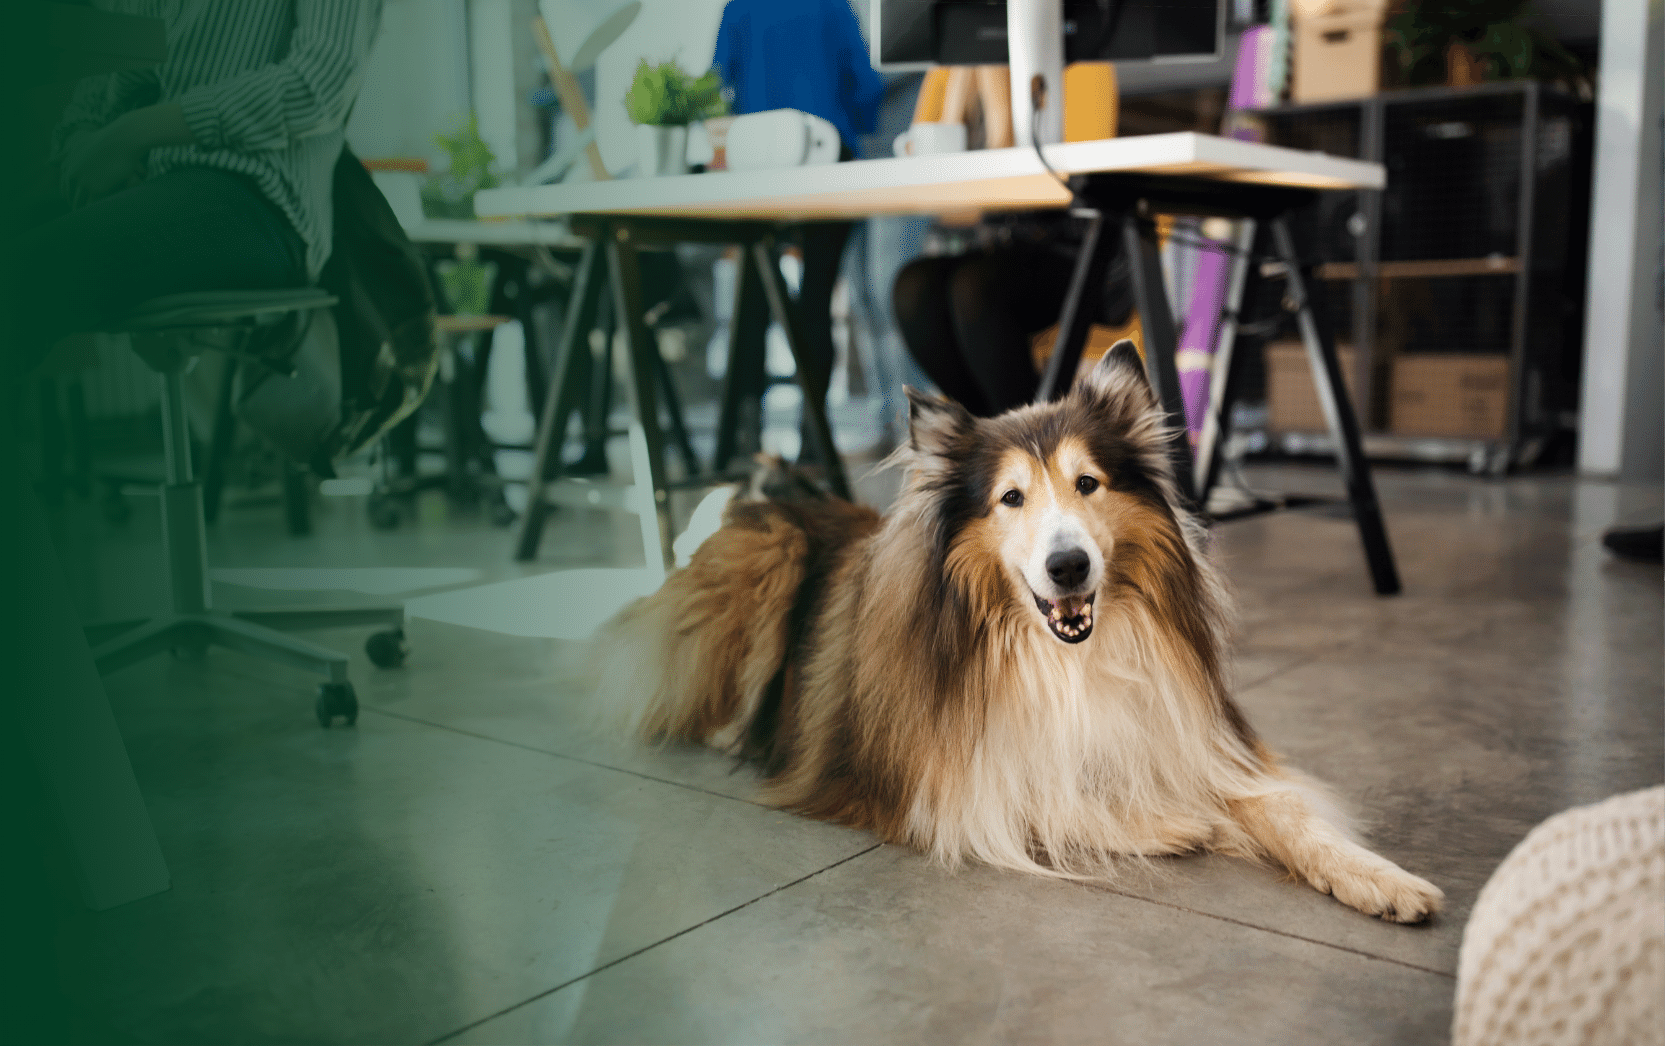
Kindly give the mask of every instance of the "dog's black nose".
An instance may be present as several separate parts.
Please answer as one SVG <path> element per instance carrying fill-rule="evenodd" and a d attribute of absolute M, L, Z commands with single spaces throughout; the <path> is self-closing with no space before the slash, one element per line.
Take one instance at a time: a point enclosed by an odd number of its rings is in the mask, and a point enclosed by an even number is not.
<path fill-rule="evenodd" d="M 1079 587 L 1086 579 L 1090 570 L 1090 560 L 1086 552 L 1078 547 L 1052 553 L 1047 557 L 1046 568 L 1051 579 L 1062 589 L 1069 592 Z"/>

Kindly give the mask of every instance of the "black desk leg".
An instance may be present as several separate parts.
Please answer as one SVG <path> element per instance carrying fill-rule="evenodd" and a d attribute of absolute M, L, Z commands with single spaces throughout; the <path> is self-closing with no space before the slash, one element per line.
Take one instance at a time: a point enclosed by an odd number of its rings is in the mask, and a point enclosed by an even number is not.
<path fill-rule="evenodd" d="M 1116 249 L 1114 234 L 1106 235 L 1107 220 L 1102 213 L 1095 213 L 1089 222 L 1083 242 L 1079 250 L 1069 289 L 1060 315 L 1054 347 L 1036 394 L 1036 402 L 1047 402 L 1061 398 L 1071 388 L 1092 323 L 1101 311 L 1106 274 Z"/>
<path fill-rule="evenodd" d="M 730 323 L 727 370 L 725 374 L 717 433 L 716 449 L 712 468 L 716 475 L 724 474 L 738 449 L 741 413 L 747 403 L 759 404 L 758 398 L 766 385 L 765 346 L 768 323 L 762 288 L 749 244 L 741 247 L 736 261 L 735 296 Z"/>
<path fill-rule="evenodd" d="M 581 390 L 572 387 L 578 353 L 589 354 L 589 336 L 602 286 L 599 245 L 593 242 L 584 246 L 569 298 L 566 321 L 557 350 L 534 446 L 534 466 L 528 483 L 526 508 L 522 515 L 516 541 L 515 559 L 528 562 L 536 556 L 548 510 L 544 495 L 545 485 L 559 476 L 562 450 L 569 417 L 578 406 Z"/>
<path fill-rule="evenodd" d="M 1199 506 L 1205 507 L 1218 479 L 1224 446 L 1231 433 L 1230 411 L 1235 401 L 1241 368 L 1235 363 L 1235 351 L 1244 300 L 1253 301 L 1258 275 L 1250 264 L 1257 228 L 1255 219 L 1241 219 L 1238 224 L 1217 344 L 1211 368 L 1209 412 L 1203 421 L 1196 450 L 1197 467 L 1196 494 Z"/>
<path fill-rule="evenodd" d="M 1287 267 L 1288 291 L 1299 307 L 1297 319 L 1321 403 L 1335 445 L 1338 465 L 1348 492 L 1376 592 L 1380 595 L 1396 594 L 1402 589 L 1368 465 L 1364 456 L 1357 418 L 1343 383 L 1329 324 L 1320 321 L 1319 311 L 1302 272 L 1286 220 L 1280 216 L 1271 223 L 1275 249 Z"/>
<path fill-rule="evenodd" d="M 1182 393 L 1177 372 L 1177 334 L 1164 286 L 1159 250 L 1154 223 L 1130 213 L 1122 215 L 1123 244 L 1129 258 L 1135 301 L 1141 327 L 1147 375 L 1167 417 L 1171 432 L 1170 454 L 1176 485 L 1189 507 L 1195 507 L 1194 464 L 1188 440 Z"/>
<path fill-rule="evenodd" d="M 815 354 L 808 351 L 776 262 L 772 242 L 761 240 L 751 245 L 753 260 L 773 317 L 786 333 L 797 367 L 799 384 L 803 394 L 804 417 L 817 444 L 828 485 L 837 496 L 850 500 L 850 490 L 825 411 L 827 390 L 830 380 L 830 361 L 814 358 Z"/>
<path fill-rule="evenodd" d="M 638 256 L 626 226 L 618 226 L 606 246 L 614 300 L 614 312 L 626 336 L 630 374 L 629 388 L 632 396 L 634 412 L 644 437 L 647 475 L 640 475 L 639 463 L 633 453 L 633 485 L 650 491 L 657 524 L 660 555 L 667 570 L 674 567 L 669 499 L 663 457 L 663 434 L 660 426 L 653 359 L 659 352 L 650 331 L 646 327 Z M 650 563 L 655 550 L 646 549 Z M 644 523 L 644 537 L 650 531 Z"/>

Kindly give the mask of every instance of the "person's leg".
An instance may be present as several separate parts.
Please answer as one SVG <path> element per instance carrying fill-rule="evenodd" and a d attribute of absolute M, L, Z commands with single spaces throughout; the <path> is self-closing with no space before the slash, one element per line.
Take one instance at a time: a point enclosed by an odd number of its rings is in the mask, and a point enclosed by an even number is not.
<path fill-rule="evenodd" d="M 60 337 L 71 332 L 101 329 L 150 298 L 173 293 L 243 289 L 276 289 L 305 283 L 303 244 L 284 216 L 244 177 L 210 168 L 184 168 L 152 179 L 35 227 L 0 248 L 0 323 L 5 323 L 6 369 L 13 374 L 31 371 Z"/>
<path fill-rule="evenodd" d="M 803 253 L 803 262 L 797 298 L 797 311 L 804 343 L 801 347 L 829 376 L 836 359 L 836 348 L 832 340 L 830 310 L 833 290 L 839 275 L 844 249 L 853 227 L 850 222 L 808 224 L 802 228 L 800 237 Z M 815 461 L 815 448 L 806 423 L 802 435 L 801 461 Z"/>
<path fill-rule="evenodd" d="M 1039 383 L 1029 349 L 1030 337 L 1057 321 L 1073 270 L 1070 261 L 1061 255 L 1039 249 L 1014 248 L 967 256 L 955 271 L 950 289 L 950 307 L 956 338 L 967 367 L 983 394 L 990 416 L 1031 402 Z"/>
<path fill-rule="evenodd" d="M 950 291 L 957 268 L 966 263 L 962 257 L 920 257 L 904 266 L 896 276 L 892 296 L 895 318 L 908 351 L 919 366 L 945 395 L 958 402 L 974 415 L 987 416 L 991 413 L 984 391 L 964 360 L 951 310 Z"/>

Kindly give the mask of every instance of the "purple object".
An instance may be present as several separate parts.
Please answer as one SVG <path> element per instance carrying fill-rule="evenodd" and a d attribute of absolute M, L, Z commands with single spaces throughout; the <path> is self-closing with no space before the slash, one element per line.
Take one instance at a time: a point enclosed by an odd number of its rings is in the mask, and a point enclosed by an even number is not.
<path fill-rule="evenodd" d="M 1229 271 L 1227 251 L 1200 248 L 1203 252 L 1195 272 L 1183 330 L 1179 340 L 1176 361 L 1189 434 L 1194 446 L 1209 408 L 1211 368 L 1217 343 Z M 1236 59 L 1229 97 L 1230 110 L 1256 109 L 1271 103 L 1268 75 L 1273 31 L 1269 26 L 1254 26 L 1243 33 Z M 1258 136 L 1252 131 L 1232 130 L 1233 137 L 1254 139 Z"/>
<path fill-rule="evenodd" d="M 1274 32 L 1271 27 L 1262 25 L 1244 30 L 1239 44 L 1227 106 L 1232 109 L 1258 109 L 1270 104 L 1269 73 L 1270 46 Z"/>
<path fill-rule="evenodd" d="M 1201 431 L 1209 402 L 1210 367 L 1217 342 L 1228 274 L 1228 255 L 1221 251 L 1203 249 L 1197 268 L 1185 323 L 1179 342 L 1176 360 L 1185 407 L 1188 431 L 1195 437 Z"/>

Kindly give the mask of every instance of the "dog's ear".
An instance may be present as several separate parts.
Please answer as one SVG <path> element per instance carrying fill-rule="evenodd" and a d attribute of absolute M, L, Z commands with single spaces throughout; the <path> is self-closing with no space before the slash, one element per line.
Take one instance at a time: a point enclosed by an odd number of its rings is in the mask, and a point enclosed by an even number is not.
<path fill-rule="evenodd" d="M 1156 405 L 1157 400 L 1146 373 L 1144 362 L 1137 347 L 1129 338 L 1117 341 L 1077 384 L 1078 389 L 1097 398 L 1123 402 L 1129 396 L 1141 407 Z"/>
<path fill-rule="evenodd" d="M 905 385 L 904 390 L 909 401 L 910 446 L 917 452 L 937 456 L 950 456 L 974 426 L 974 418 L 955 401 L 926 394 Z"/>

